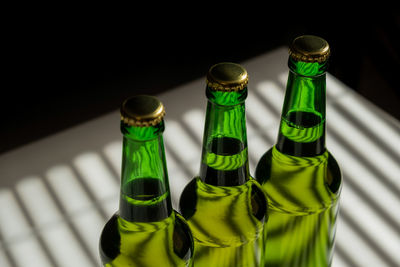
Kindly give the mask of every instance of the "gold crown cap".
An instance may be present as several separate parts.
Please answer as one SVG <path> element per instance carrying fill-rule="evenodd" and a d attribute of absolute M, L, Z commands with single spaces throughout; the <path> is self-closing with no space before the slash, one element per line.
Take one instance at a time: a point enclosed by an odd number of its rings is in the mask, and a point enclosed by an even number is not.
<path fill-rule="evenodd" d="M 223 62 L 214 65 L 210 68 L 207 74 L 206 80 L 207 86 L 216 91 L 224 91 L 226 92 L 243 90 L 247 86 L 248 80 L 248 74 L 245 68 L 238 64 L 229 62 Z"/>
<path fill-rule="evenodd" d="M 310 62 L 317 62 L 321 63 L 325 62 L 329 58 L 330 52 L 330 48 L 328 42 L 324 39 L 320 37 L 312 35 L 303 35 L 294 39 L 289 49 L 289 54 L 293 59 L 297 61 Z"/>
<path fill-rule="evenodd" d="M 139 95 L 128 98 L 122 104 L 120 112 L 121 114 L 121 121 L 130 126 L 143 127 L 155 126 L 157 124 L 161 122 L 165 114 L 165 110 L 163 105 L 161 101 L 157 98 L 152 96 L 146 95 Z"/>

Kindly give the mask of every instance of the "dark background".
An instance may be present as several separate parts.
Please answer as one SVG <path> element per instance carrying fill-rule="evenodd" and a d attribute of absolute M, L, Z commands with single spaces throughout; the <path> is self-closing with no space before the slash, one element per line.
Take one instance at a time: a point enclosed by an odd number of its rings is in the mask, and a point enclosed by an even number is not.
<path fill-rule="evenodd" d="M 116 109 L 127 96 L 141 93 L 156 94 L 205 75 L 210 66 L 221 61 L 239 62 L 266 52 L 283 45 L 288 45 L 297 35 L 308 34 L 318 35 L 329 41 L 332 51 L 329 72 L 359 93 L 395 117 L 400 121 L 400 87 L 397 81 L 400 74 L 400 14 L 392 10 L 370 14 L 347 14 L 335 13 L 323 16 L 312 14 L 296 19 L 289 15 L 276 18 L 264 16 L 256 20 L 235 16 L 219 15 L 212 19 L 203 17 L 196 18 L 189 15 L 173 20 L 168 15 L 157 21 L 147 18 L 136 18 L 140 11 L 136 11 L 121 20 L 118 15 L 111 16 L 106 12 L 93 17 L 85 13 L 77 17 L 72 14 L 41 14 L 14 17 L 5 24 L 3 56 L 3 75 L 1 104 L 0 153 L 28 143 Z"/>

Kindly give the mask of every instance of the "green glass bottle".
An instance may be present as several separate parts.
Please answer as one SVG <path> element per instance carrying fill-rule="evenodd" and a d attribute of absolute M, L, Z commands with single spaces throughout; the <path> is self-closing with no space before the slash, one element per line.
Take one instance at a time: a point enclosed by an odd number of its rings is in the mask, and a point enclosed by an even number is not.
<path fill-rule="evenodd" d="M 219 63 L 210 68 L 207 77 L 206 95 L 208 100 L 202 150 L 201 164 L 199 176 L 194 178 L 184 189 L 180 198 L 180 211 L 187 221 L 192 231 L 195 244 L 194 264 L 196 267 L 207 266 L 229 267 L 236 266 L 259 266 L 262 256 L 262 230 L 266 215 L 266 199 L 260 185 L 249 175 L 245 111 L 245 100 L 247 96 L 247 85 L 248 79 L 247 72 L 242 66 L 232 63 Z"/>
<path fill-rule="evenodd" d="M 265 228 L 268 235 L 264 237 L 265 245 L 265 266 L 294 267 L 317 267 L 331 266 L 333 252 L 338 204 L 341 188 L 341 174 L 338 164 L 325 146 L 326 76 L 327 62 L 330 52 L 329 44 L 320 37 L 305 35 L 295 39 L 290 47 L 288 64 L 290 69 L 288 78 L 286 91 L 277 143 L 261 157 L 256 168 L 255 176 L 267 194 L 269 209 L 269 221 Z"/>
<path fill-rule="evenodd" d="M 121 131 L 123 135 L 123 147 L 121 181 L 120 202 L 119 210 L 106 224 L 101 234 L 99 247 L 102 264 L 107 267 L 146 266 L 191 266 L 193 250 L 193 241 L 189 227 L 182 216 L 172 209 L 162 134 L 164 130 L 164 124 L 163 117 L 165 113 L 163 105 L 156 97 L 142 95 L 132 97 L 123 102 L 121 109 Z"/>

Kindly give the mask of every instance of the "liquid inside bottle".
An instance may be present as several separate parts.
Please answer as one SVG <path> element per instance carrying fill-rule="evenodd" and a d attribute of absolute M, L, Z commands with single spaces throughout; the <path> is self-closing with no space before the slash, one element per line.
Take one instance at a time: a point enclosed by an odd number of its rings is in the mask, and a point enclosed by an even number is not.
<path fill-rule="evenodd" d="M 282 134 L 279 135 L 277 143 L 282 153 L 299 156 L 309 156 L 323 153 L 325 149 L 325 121 L 320 114 L 314 112 L 298 111 L 290 111 L 286 116 L 282 116 L 281 121 L 280 130 Z"/>
<path fill-rule="evenodd" d="M 274 147 L 261 158 L 256 170 L 256 177 L 266 177 L 259 182 L 267 193 L 270 219 L 266 225 L 265 232 L 268 236 L 264 236 L 266 261 L 265 266 L 295 267 L 330 266 L 333 252 L 336 220 L 341 181 L 341 174 L 336 161 L 328 151 L 319 156 L 313 157 L 297 157 L 284 154 Z"/>

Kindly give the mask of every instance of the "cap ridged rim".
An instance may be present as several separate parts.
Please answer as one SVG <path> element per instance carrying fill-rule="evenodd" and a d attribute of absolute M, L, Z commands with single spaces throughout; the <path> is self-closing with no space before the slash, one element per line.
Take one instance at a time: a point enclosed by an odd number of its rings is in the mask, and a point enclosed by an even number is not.
<path fill-rule="evenodd" d="M 154 126 L 160 123 L 163 119 L 165 115 L 165 110 L 164 106 L 161 101 L 157 98 L 152 96 L 144 95 L 139 95 L 128 98 L 124 101 L 121 106 L 120 113 L 121 121 L 126 124 L 130 126 L 141 127 L 147 127 Z"/>
<path fill-rule="evenodd" d="M 323 62 L 327 61 L 330 55 L 330 48 L 328 42 L 324 39 L 320 37 L 312 35 L 303 35 L 294 39 L 289 49 L 289 54 L 293 59 L 297 61 L 308 62 L 312 63 L 315 62 L 323 63 Z"/>
<path fill-rule="evenodd" d="M 210 68 L 207 74 L 206 81 L 207 86 L 213 90 L 218 91 L 229 92 L 234 91 L 238 91 L 242 90 L 247 87 L 248 81 L 248 74 L 245 68 L 238 64 L 229 62 L 223 62 L 214 65 Z"/>

